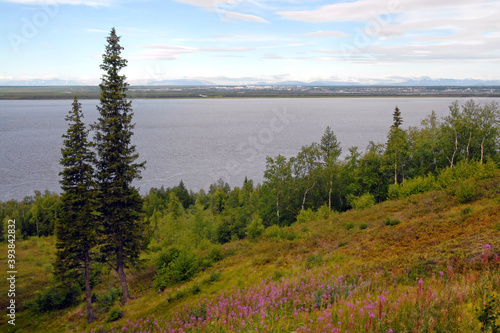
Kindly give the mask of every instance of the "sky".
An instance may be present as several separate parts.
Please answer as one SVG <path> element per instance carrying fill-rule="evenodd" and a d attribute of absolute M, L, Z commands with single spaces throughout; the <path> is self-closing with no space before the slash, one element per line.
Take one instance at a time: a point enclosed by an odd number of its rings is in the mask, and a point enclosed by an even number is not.
<path fill-rule="evenodd" d="M 424 77 L 462 79 L 500 80 L 500 0 L 211 0 L 0 0 L 0 82 L 7 80 L 58 79 L 96 85 L 103 74 L 99 67 L 109 31 L 115 27 L 124 48 L 122 55 L 129 61 L 124 73 L 131 84 L 142 84 L 166 80 L 200 80 L 217 84 L 252 84 L 262 82 L 272 83 L 286 81 L 335 81 L 369 83 L 391 83 Z"/>

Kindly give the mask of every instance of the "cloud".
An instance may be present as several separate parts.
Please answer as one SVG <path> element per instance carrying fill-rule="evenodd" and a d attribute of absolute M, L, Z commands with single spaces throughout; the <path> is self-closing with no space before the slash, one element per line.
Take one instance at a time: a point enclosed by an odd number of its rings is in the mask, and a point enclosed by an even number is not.
<path fill-rule="evenodd" d="M 266 23 L 270 23 L 270 22 L 260 17 L 254 15 L 246 14 L 223 10 L 218 11 L 218 12 L 226 16 L 226 18 L 236 19 L 246 21 L 250 21 Z"/>
<path fill-rule="evenodd" d="M 428 12 L 459 7 L 465 5 L 470 5 L 470 0 L 443 0 L 439 1 L 431 0 L 405 0 L 404 2 L 397 0 L 382 1 L 378 0 L 357 0 L 359 1 L 336 3 L 338 4 L 325 5 L 317 9 L 312 10 L 292 11 L 280 11 L 277 13 L 287 19 L 317 23 L 319 22 L 360 21 L 366 21 L 382 15 L 394 15 L 398 13 L 405 12 L 425 11 Z M 487 4 L 487 0 L 476 2 L 476 5 L 480 2 Z"/>
<path fill-rule="evenodd" d="M 215 53 L 245 52 L 254 50 L 257 48 L 249 47 L 218 48 L 214 47 L 203 47 L 199 48 L 164 44 L 151 44 L 135 47 L 143 50 L 137 53 L 138 54 L 130 59 L 137 60 L 174 60 L 185 54 L 206 53 L 210 52 Z M 225 57 L 229 57 L 231 55 L 224 55 Z"/>
<path fill-rule="evenodd" d="M 82 5 L 94 7 L 105 6 L 110 6 L 116 1 L 112 0 L 0 0 L 0 2 L 8 2 L 22 4 L 52 5 L 54 6 L 61 5 Z"/>
<path fill-rule="evenodd" d="M 200 7 L 206 10 L 218 13 L 221 17 L 222 20 L 231 21 L 231 19 L 236 20 L 266 23 L 270 22 L 259 16 L 232 11 L 227 10 L 227 8 L 231 8 L 231 6 L 244 1 L 240 0 L 174 0 L 174 1 Z"/>
<path fill-rule="evenodd" d="M 492 38 L 482 40 L 465 40 L 457 39 L 439 43 L 425 44 L 415 44 L 391 46 L 381 45 L 370 45 L 366 47 L 359 48 L 342 46 L 337 49 L 319 49 L 314 52 L 329 54 L 340 59 L 348 60 L 353 62 L 374 63 L 395 63 L 438 62 L 451 62 L 455 61 L 460 62 L 487 61 L 496 63 L 500 61 L 500 38 Z"/>
<path fill-rule="evenodd" d="M 339 31 L 319 31 L 315 32 L 300 34 L 292 34 L 295 36 L 317 37 L 345 37 L 350 36 L 349 34 Z"/>

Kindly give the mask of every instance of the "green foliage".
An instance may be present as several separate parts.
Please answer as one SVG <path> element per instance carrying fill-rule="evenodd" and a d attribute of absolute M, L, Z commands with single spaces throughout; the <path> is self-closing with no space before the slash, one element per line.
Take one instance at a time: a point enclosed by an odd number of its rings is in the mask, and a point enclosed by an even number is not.
<path fill-rule="evenodd" d="M 500 318 L 500 297 L 492 295 L 487 295 L 487 300 L 483 301 L 479 308 L 476 309 L 477 317 L 482 325 L 482 332 L 500 333 L 500 325 L 498 322 Z"/>
<path fill-rule="evenodd" d="M 311 268 L 319 266 L 323 264 L 323 260 L 321 254 L 313 255 L 312 254 L 308 256 L 306 260 L 306 268 L 311 269 Z"/>
<path fill-rule="evenodd" d="M 159 270 L 161 267 L 165 267 L 167 266 L 177 258 L 181 253 L 181 252 L 177 247 L 173 246 L 171 246 L 160 253 L 157 260 L 157 266 Z"/>
<path fill-rule="evenodd" d="M 76 304 L 80 298 L 81 290 L 76 284 L 59 284 L 50 287 L 41 292 L 35 294 L 34 298 L 25 303 L 25 307 L 35 313 L 40 313 L 63 309 L 67 308 Z"/>
<path fill-rule="evenodd" d="M 482 194 L 481 190 L 474 181 L 470 179 L 466 179 L 461 182 L 454 187 L 454 194 L 456 198 L 459 203 L 468 203 L 477 200 Z"/>
<path fill-rule="evenodd" d="M 265 230 L 264 232 L 264 236 L 266 237 L 277 241 L 278 240 L 283 239 L 291 241 L 297 238 L 298 237 L 293 228 L 287 227 L 281 228 L 276 225 L 273 225 Z"/>
<path fill-rule="evenodd" d="M 113 308 L 110 312 L 107 319 L 107 322 L 114 322 L 124 317 L 123 311 L 118 308 Z"/>
<path fill-rule="evenodd" d="M 351 197 L 350 200 L 349 200 L 353 208 L 357 210 L 361 210 L 369 208 L 375 205 L 376 201 L 375 202 L 375 197 L 371 194 L 370 193 L 366 193 L 361 196 L 357 197 Z"/>
<path fill-rule="evenodd" d="M 116 288 L 112 288 L 108 290 L 101 294 L 99 294 L 95 296 L 95 300 L 99 305 L 99 309 L 103 312 L 108 312 L 110 309 L 116 302 L 121 295 L 121 288 L 117 287 Z"/>
<path fill-rule="evenodd" d="M 362 223 L 359 225 L 359 229 L 362 230 L 364 230 L 368 228 L 368 224 L 366 223 Z"/>
<path fill-rule="evenodd" d="M 213 283 L 214 282 L 219 281 L 222 274 L 222 272 L 220 271 L 215 271 L 211 273 L 209 278 L 208 281 L 209 283 Z"/>
<path fill-rule="evenodd" d="M 347 222 L 349 223 L 344 223 L 344 225 L 343 225 L 346 230 L 350 230 L 355 228 L 355 224 L 352 222 Z"/>
<path fill-rule="evenodd" d="M 262 220 L 258 215 L 254 215 L 249 225 L 248 225 L 246 234 L 249 240 L 254 242 L 257 241 L 260 236 L 264 233 L 265 229 Z"/>
<path fill-rule="evenodd" d="M 300 212 L 297 216 L 297 223 L 304 223 L 315 220 L 317 218 L 318 214 L 314 211 L 311 209 L 307 209 L 305 210 L 301 210 Z"/>
<path fill-rule="evenodd" d="M 423 193 L 433 190 L 438 189 L 438 186 L 433 175 L 429 175 L 425 177 L 419 176 L 415 178 L 409 179 L 405 179 L 402 183 L 398 184 L 392 184 L 389 186 L 388 197 L 392 199 L 400 199 L 414 194 Z"/>
<path fill-rule="evenodd" d="M 186 281 L 190 279 L 197 273 L 198 269 L 198 261 L 196 257 L 193 253 L 186 251 L 181 251 L 178 256 L 173 259 L 172 261 L 158 269 L 154 277 L 154 283 L 155 289 L 163 290 L 167 287 L 179 282 Z"/>
<path fill-rule="evenodd" d="M 396 219 L 386 218 L 383 222 L 384 225 L 389 226 L 395 226 L 403 222 L 399 221 L 401 220 Z"/>
<path fill-rule="evenodd" d="M 193 285 L 191 289 L 191 293 L 194 295 L 196 295 L 201 292 L 201 289 L 198 284 L 194 284 L 196 285 Z"/>

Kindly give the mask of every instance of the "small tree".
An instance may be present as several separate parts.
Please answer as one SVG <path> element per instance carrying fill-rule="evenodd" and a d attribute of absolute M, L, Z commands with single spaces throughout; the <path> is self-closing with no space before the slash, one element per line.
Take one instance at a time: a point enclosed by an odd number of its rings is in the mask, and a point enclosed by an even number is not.
<path fill-rule="evenodd" d="M 343 151 L 338 141 L 336 136 L 328 125 L 321 139 L 320 148 L 323 160 L 324 165 L 324 169 L 326 173 L 329 187 L 328 198 L 328 204 L 329 210 L 331 210 L 332 204 L 332 199 L 333 185 L 335 176 L 338 172 L 339 166 L 337 165 L 337 161 Z"/>
<path fill-rule="evenodd" d="M 62 156 L 60 163 L 64 169 L 60 174 L 62 178 L 60 182 L 63 192 L 61 196 L 62 209 L 56 231 L 57 239 L 57 258 L 55 267 L 56 273 L 60 280 L 72 280 L 80 274 L 83 267 L 85 286 L 88 320 L 89 324 L 95 320 L 91 300 L 90 273 L 91 252 L 97 242 L 96 232 L 97 228 L 95 185 L 93 177 L 93 169 L 94 155 L 87 140 L 88 133 L 82 120 L 83 116 L 80 104 L 75 96 L 72 109 L 66 118 L 69 123 L 68 132 L 64 135 L 64 146 L 61 150 Z"/>
<path fill-rule="evenodd" d="M 124 268 L 129 264 L 133 264 L 138 258 L 141 250 L 147 245 L 147 237 L 145 220 L 141 219 L 142 207 L 142 200 L 136 188 L 132 186 L 132 181 L 140 178 L 140 172 L 144 167 L 145 163 L 135 163 L 138 157 L 135 147 L 131 142 L 134 125 L 132 121 L 133 112 L 131 102 L 127 101 L 126 94 L 128 87 L 125 76 L 118 73 L 127 65 L 127 61 L 121 57 L 122 48 L 119 43 L 120 38 L 113 27 L 108 38 L 101 69 L 105 71 L 100 86 L 101 91 L 99 111 L 99 118 L 93 127 L 95 131 L 95 141 L 97 153 L 97 180 L 103 228 L 103 241 L 101 245 L 102 258 L 116 271 L 120 279 L 123 293 L 123 304 L 130 297 Z"/>
<path fill-rule="evenodd" d="M 388 135 L 387 149 L 386 152 L 390 161 L 391 159 L 392 161 L 394 173 L 394 183 L 397 184 L 401 178 L 401 181 L 404 180 L 404 169 L 407 152 L 407 143 L 406 132 L 400 128 L 403 122 L 402 118 L 401 113 L 397 105 L 393 114 L 393 124 Z M 401 177 L 398 177 L 398 172 L 399 174 Z"/>

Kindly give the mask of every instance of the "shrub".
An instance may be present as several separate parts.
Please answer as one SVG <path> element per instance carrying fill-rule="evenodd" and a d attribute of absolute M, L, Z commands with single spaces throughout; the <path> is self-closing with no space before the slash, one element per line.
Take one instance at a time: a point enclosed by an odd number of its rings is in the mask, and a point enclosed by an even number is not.
<path fill-rule="evenodd" d="M 368 228 L 368 224 L 364 223 L 362 223 L 359 225 L 359 229 L 362 230 L 364 230 Z"/>
<path fill-rule="evenodd" d="M 207 258 L 211 260 L 213 262 L 217 262 L 225 258 L 222 250 L 222 246 L 219 244 L 214 244 L 212 245 L 211 245 Z"/>
<path fill-rule="evenodd" d="M 250 241 L 257 241 L 258 238 L 264 233 L 265 229 L 265 228 L 263 224 L 262 218 L 256 215 L 254 215 L 251 222 L 250 223 L 247 227 L 246 235 Z"/>
<path fill-rule="evenodd" d="M 435 177 L 431 175 L 425 177 L 418 177 L 404 180 L 401 184 L 393 184 L 389 186 L 388 195 L 389 199 L 397 199 L 403 198 L 409 196 L 413 194 L 424 193 L 433 190 L 438 189 L 439 186 L 437 185 Z"/>
<path fill-rule="evenodd" d="M 189 280 L 196 273 L 198 269 L 198 263 L 197 259 L 195 255 L 186 251 L 182 251 L 176 258 L 167 265 L 163 265 L 156 273 L 154 277 L 154 285 L 155 289 L 163 290 L 167 287 L 176 283 Z"/>
<path fill-rule="evenodd" d="M 395 219 L 386 218 L 383 223 L 385 224 L 383 225 L 390 226 L 394 226 L 399 224 L 403 222 L 399 221 L 401 220 Z"/>
<path fill-rule="evenodd" d="M 301 210 L 297 216 L 296 220 L 298 224 L 299 223 L 304 223 L 318 219 L 317 218 L 318 214 L 311 209 L 307 209 L 305 210 Z"/>
<path fill-rule="evenodd" d="M 192 286 L 191 291 L 193 295 L 195 295 L 201 292 L 201 289 L 198 284 L 196 284 Z"/>
<path fill-rule="evenodd" d="M 157 260 L 157 267 L 160 268 L 164 266 L 166 267 L 167 266 L 172 262 L 179 256 L 181 252 L 177 247 L 173 246 L 172 246 L 161 252 Z"/>
<path fill-rule="evenodd" d="M 96 301 L 99 305 L 101 310 L 104 312 L 108 312 L 111 307 L 113 306 L 116 301 L 121 295 L 121 288 L 117 287 L 116 288 L 112 288 L 108 290 L 102 294 L 96 296 Z"/>
<path fill-rule="evenodd" d="M 208 282 L 211 283 L 221 280 L 220 279 L 220 277 L 222 273 L 221 271 L 216 271 L 212 273 L 211 272 Z"/>
<path fill-rule="evenodd" d="M 357 210 L 362 210 L 374 206 L 376 202 L 375 198 L 372 194 L 368 193 L 366 193 L 359 197 L 353 197 L 349 200 L 353 208 Z"/>
<path fill-rule="evenodd" d="M 344 226 L 346 230 L 354 229 L 355 228 L 355 224 L 351 222 L 347 223 L 345 223 Z"/>
<path fill-rule="evenodd" d="M 477 200 L 481 195 L 481 189 L 470 179 L 466 179 L 457 185 L 454 190 L 454 194 L 456 198 L 459 203 L 468 203 Z"/>
<path fill-rule="evenodd" d="M 482 302 L 481 306 L 475 311 L 478 315 L 478 319 L 482 325 L 482 332 L 488 332 L 491 328 L 491 332 L 500 332 L 500 324 L 496 324 L 500 318 L 500 297 L 496 297 L 492 295 L 487 295 L 488 300 L 486 302 Z"/>
<path fill-rule="evenodd" d="M 273 225 L 265 229 L 264 234 L 267 238 L 277 239 L 279 238 L 280 230 L 279 226 L 275 225 Z"/>
<path fill-rule="evenodd" d="M 317 254 L 319 255 L 309 255 L 306 260 L 306 267 L 309 269 L 313 267 L 321 265 L 323 261 L 321 255 Z"/>
<path fill-rule="evenodd" d="M 123 316 L 123 311 L 117 308 L 113 308 L 110 312 L 108 318 L 107 317 L 107 322 L 113 322 L 118 320 L 122 318 Z"/>
<path fill-rule="evenodd" d="M 50 311 L 64 309 L 77 303 L 82 291 L 77 284 L 69 284 L 63 285 L 59 284 L 51 287 L 35 295 L 33 299 L 25 303 L 25 307 L 35 312 L 48 312 Z"/>

